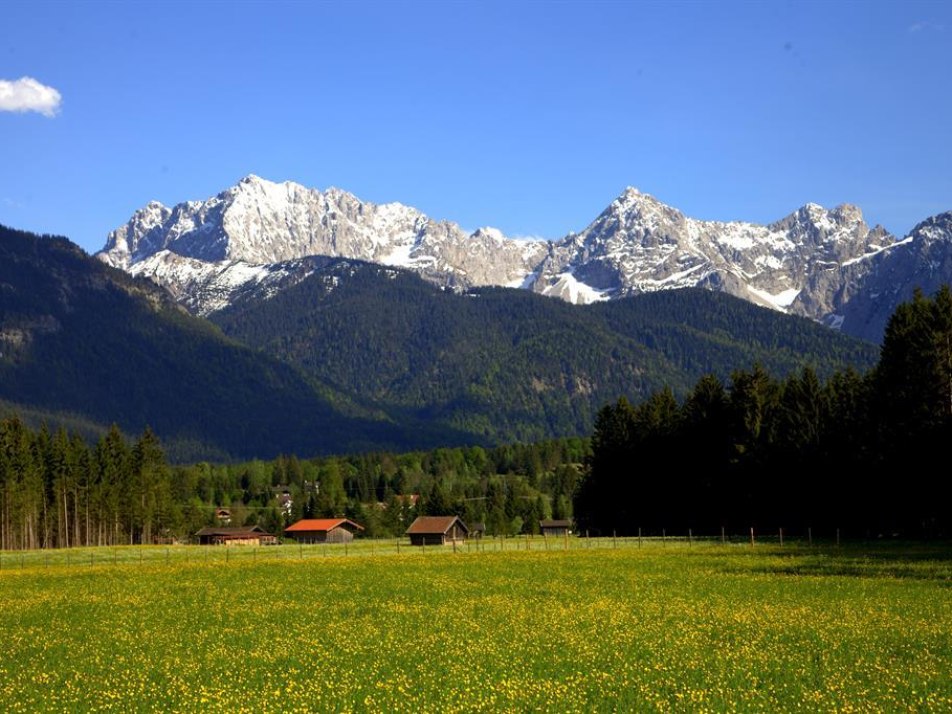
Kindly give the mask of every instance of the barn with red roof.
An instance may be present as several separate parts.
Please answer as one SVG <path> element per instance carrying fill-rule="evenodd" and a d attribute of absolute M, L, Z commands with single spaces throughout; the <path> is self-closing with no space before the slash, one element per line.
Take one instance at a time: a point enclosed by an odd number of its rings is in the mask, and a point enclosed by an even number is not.
<path fill-rule="evenodd" d="M 301 543 L 341 543 L 353 541 L 355 535 L 364 530 L 363 526 L 348 519 L 342 518 L 326 518 L 324 519 L 304 519 L 297 522 L 285 529 L 285 535 Z"/>

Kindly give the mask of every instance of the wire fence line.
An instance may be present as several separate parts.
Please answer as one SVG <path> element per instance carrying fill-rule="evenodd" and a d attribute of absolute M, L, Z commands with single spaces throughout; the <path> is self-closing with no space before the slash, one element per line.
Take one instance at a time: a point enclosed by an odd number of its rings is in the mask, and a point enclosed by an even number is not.
<path fill-rule="evenodd" d="M 0 551 L 0 574 L 64 566 L 79 568 L 193 563 L 219 566 L 227 564 L 396 555 L 423 557 L 436 554 L 469 554 L 529 551 L 576 551 L 590 549 L 645 548 L 657 549 L 662 548 L 681 549 L 697 547 L 773 547 L 806 548 L 840 543 L 839 531 L 820 540 L 805 534 L 792 538 L 780 531 L 773 533 L 722 534 L 697 536 L 691 532 L 672 534 L 663 532 L 638 535 L 588 537 L 585 533 L 554 536 L 489 536 L 439 545 L 411 545 L 407 538 L 362 538 L 348 543 L 286 544 L 263 546 L 241 545 L 196 545 L 192 544 L 100 546 L 18 551 Z"/>

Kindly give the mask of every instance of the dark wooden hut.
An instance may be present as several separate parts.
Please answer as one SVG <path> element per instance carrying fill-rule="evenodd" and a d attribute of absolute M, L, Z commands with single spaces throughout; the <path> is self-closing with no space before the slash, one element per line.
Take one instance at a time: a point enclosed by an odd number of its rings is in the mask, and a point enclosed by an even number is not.
<path fill-rule="evenodd" d="M 548 520 L 540 520 L 539 525 L 542 534 L 547 537 L 559 537 L 572 534 L 572 521 L 563 519 L 550 519 Z"/>
<path fill-rule="evenodd" d="M 272 534 L 268 533 L 258 526 L 231 527 L 215 526 L 203 528 L 196 533 L 200 545 L 224 545 L 228 546 L 251 545 L 277 545 L 277 538 Z"/>
<path fill-rule="evenodd" d="M 464 541 L 469 534 L 469 530 L 458 516 L 421 516 L 416 518 L 405 533 L 410 537 L 411 545 L 444 545 Z"/>

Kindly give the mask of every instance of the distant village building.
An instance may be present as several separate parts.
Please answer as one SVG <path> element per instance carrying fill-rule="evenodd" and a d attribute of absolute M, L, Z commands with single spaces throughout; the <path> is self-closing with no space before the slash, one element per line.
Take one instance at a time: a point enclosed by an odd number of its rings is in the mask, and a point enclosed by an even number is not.
<path fill-rule="evenodd" d="M 363 526 L 348 519 L 340 518 L 331 518 L 329 519 L 304 519 L 297 522 L 285 529 L 285 534 L 299 543 L 338 543 L 351 542 L 356 534 L 364 530 Z"/>
<path fill-rule="evenodd" d="M 214 516 L 217 522 L 223 525 L 229 525 L 231 521 L 231 511 L 226 508 L 216 508 Z"/>
<path fill-rule="evenodd" d="M 470 530 L 469 537 L 476 539 L 480 539 L 485 536 L 486 528 L 485 523 L 481 522 L 476 522 L 471 525 Z"/>
<path fill-rule="evenodd" d="M 286 517 L 290 517 L 293 507 L 293 497 L 289 489 L 282 489 L 276 496 L 277 505 L 281 513 Z"/>
<path fill-rule="evenodd" d="M 409 536 L 412 545 L 422 546 L 429 545 L 444 545 L 464 541 L 470 531 L 458 516 L 420 516 L 414 520 L 405 533 Z"/>
<path fill-rule="evenodd" d="M 401 504 L 405 508 L 415 508 L 419 500 L 420 496 L 419 494 L 401 494 L 394 497 L 397 502 Z"/>
<path fill-rule="evenodd" d="M 230 527 L 214 526 L 203 528 L 196 533 L 200 545 L 213 545 L 236 546 L 277 545 L 277 538 L 272 534 L 268 533 L 258 526 Z"/>
<path fill-rule="evenodd" d="M 559 537 L 572 534 L 572 521 L 563 519 L 552 519 L 548 520 L 540 520 L 539 524 L 541 532 L 544 536 L 557 536 Z"/>

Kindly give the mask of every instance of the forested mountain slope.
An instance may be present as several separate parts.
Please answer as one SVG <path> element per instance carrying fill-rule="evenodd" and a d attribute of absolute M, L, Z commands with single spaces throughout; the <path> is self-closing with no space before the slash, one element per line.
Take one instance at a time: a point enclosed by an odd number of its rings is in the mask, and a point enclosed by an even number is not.
<path fill-rule="evenodd" d="M 428 435 L 394 423 L 378 411 L 359 406 L 340 392 L 286 364 L 238 344 L 208 322 L 188 315 L 162 288 L 102 264 L 65 239 L 37 236 L 0 227 L 0 397 L 11 410 L 20 405 L 32 412 L 63 415 L 68 422 L 82 419 L 103 424 L 117 423 L 126 433 L 137 433 L 150 424 L 177 459 L 270 456 L 285 452 L 312 454 L 389 447 L 408 447 L 454 439 L 454 435 Z"/>
<path fill-rule="evenodd" d="M 635 401 L 666 384 L 682 394 L 703 374 L 710 372 L 726 377 L 733 370 L 759 362 L 772 372 L 783 375 L 808 364 L 824 375 L 848 365 L 864 369 L 874 362 L 877 350 L 873 345 L 846 337 L 810 321 L 759 308 L 729 295 L 698 289 L 667 291 L 583 307 L 514 289 L 485 288 L 462 294 L 442 290 L 406 271 L 353 261 L 320 259 L 309 277 L 263 300 L 252 292 L 210 316 L 227 334 L 406 417 L 472 433 L 493 441 L 529 440 L 588 432 L 598 407 L 624 393 Z"/>

